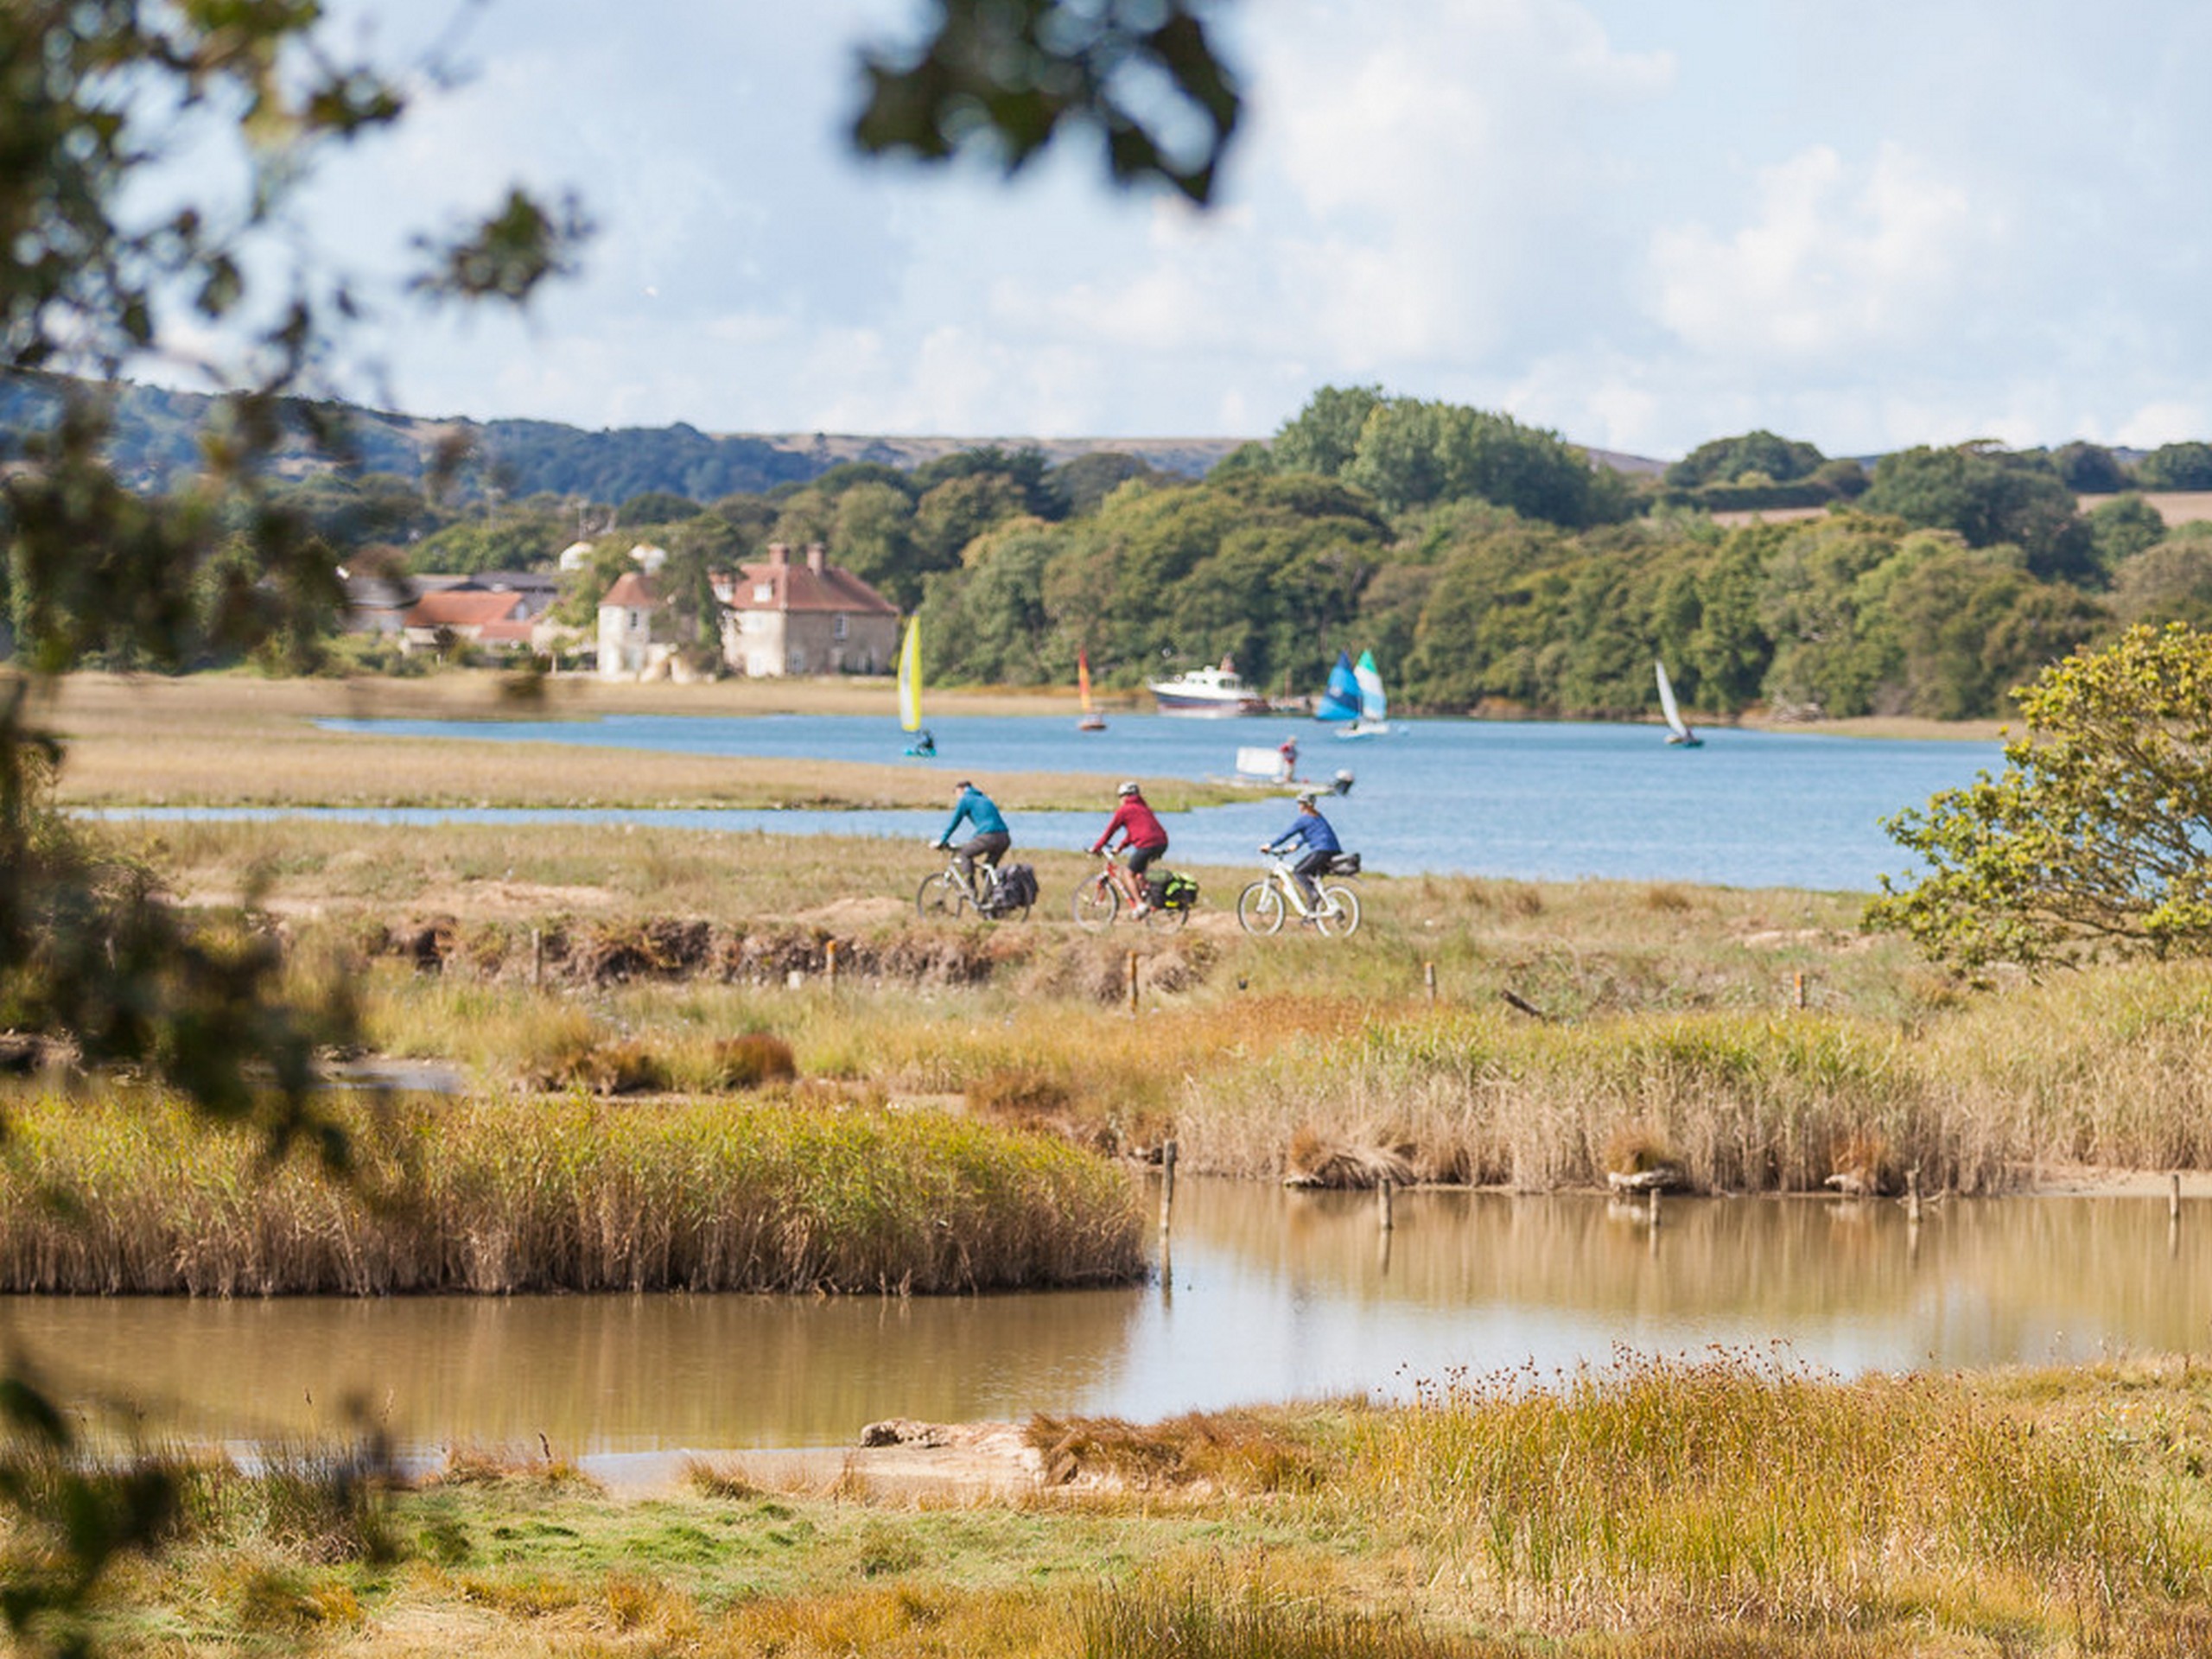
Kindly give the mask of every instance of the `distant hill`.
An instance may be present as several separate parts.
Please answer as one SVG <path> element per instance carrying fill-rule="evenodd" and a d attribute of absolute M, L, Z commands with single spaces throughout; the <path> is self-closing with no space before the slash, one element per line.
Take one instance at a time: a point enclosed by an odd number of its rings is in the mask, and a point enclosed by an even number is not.
<path fill-rule="evenodd" d="M 544 492 L 617 504 L 646 491 L 666 491 L 702 500 L 807 481 L 842 462 L 868 461 L 910 469 L 950 454 L 988 444 L 1013 450 L 1034 447 L 1056 465 L 1100 451 L 1134 454 L 1161 472 L 1198 478 L 1248 440 L 1235 438 L 1032 438 L 1017 435 L 899 437 L 832 434 L 709 434 L 687 424 L 590 430 L 553 422 L 427 418 L 342 404 L 299 406 L 344 419 L 362 470 L 420 479 L 443 454 L 465 454 L 458 476 L 464 493 L 519 497 Z M 199 435 L 214 410 L 215 399 L 204 395 L 130 384 L 118 393 L 112 459 L 124 477 L 143 488 L 158 488 L 199 466 Z M 0 461 L 54 417 L 63 383 L 50 376 L 21 374 L 0 378 Z M 308 442 L 303 420 L 277 460 L 280 469 L 302 475 L 329 466 Z M 1658 474 L 1664 461 L 1592 448 L 1592 459 L 1630 474 Z"/>

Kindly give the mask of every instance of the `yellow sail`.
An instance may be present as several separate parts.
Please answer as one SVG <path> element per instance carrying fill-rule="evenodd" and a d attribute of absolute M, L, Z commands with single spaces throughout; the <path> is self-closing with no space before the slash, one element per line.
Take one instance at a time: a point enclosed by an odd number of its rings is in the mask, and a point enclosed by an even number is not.
<path fill-rule="evenodd" d="M 918 617 L 910 620 L 899 657 L 897 676 L 899 713 L 902 728 L 909 733 L 918 731 L 921 726 L 921 676 L 918 633 Z"/>

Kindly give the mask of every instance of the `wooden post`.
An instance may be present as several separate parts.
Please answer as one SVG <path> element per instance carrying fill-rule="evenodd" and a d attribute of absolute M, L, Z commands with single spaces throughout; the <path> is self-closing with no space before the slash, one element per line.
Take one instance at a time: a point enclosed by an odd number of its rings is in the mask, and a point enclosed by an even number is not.
<path fill-rule="evenodd" d="M 1164 1238 L 1170 1231 L 1179 1149 L 1177 1141 L 1171 1138 L 1162 1145 L 1162 1179 L 1160 1220 L 1160 1230 Z"/>
<path fill-rule="evenodd" d="M 1436 965 L 1433 961 L 1424 963 L 1424 976 L 1427 999 L 1432 1005 L 1438 1000 L 1438 988 Z"/>
<path fill-rule="evenodd" d="M 1805 974 L 1800 969 L 1794 974 L 1794 1005 L 1796 1009 L 1802 1010 L 1808 1007 Z"/>
<path fill-rule="evenodd" d="M 828 991 L 834 995 L 837 986 L 839 947 L 837 940 L 830 939 L 824 944 L 824 975 Z"/>
<path fill-rule="evenodd" d="M 1126 983 L 1128 1011 L 1134 1019 L 1139 1013 L 1139 953 L 1133 950 L 1128 953 L 1126 969 Z"/>
<path fill-rule="evenodd" d="M 1655 1232 L 1661 1224 L 1661 1191 L 1654 1186 L 1648 1194 L 1648 1224 Z"/>
<path fill-rule="evenodd" d="M 543 986 L 545 959 L 544 936 L 543 928 L 533 928 L 531 936 L 532 951 L 531 984 L 534 990 Z"/>
<path fill-rule="evenodd" d="M 1381 1230 L 1387 1233 L 1394 1230 L 1394 1183 L 1387 1175 L 1378 1183 L 1378 1224 Z"/>
<path fill-rule="evenodd" d="M 1923 1215 L 1923 1203 L 1920 1181 L 1920 1173 L 1916 1165 L 1908 1173 L 1908 1219 L 1914 1227 L 1920 1224 Z"/>
<path fill-rule="evenodd" d="M 2181 1175 L 2177 1173 L 2171 1173 L 2169 1198 L 2169 1211 L 2170 1221 L 2178 1223 L 2181 1212 Z"/>

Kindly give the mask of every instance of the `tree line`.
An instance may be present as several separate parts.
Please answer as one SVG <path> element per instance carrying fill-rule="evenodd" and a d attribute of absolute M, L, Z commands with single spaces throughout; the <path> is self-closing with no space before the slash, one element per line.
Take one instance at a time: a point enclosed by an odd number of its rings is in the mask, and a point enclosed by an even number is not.
<path fill-rule="evenodd" d="M 721 495 L 655 486 L 610 499 L 579 491 L 492 497 L 365 466 L 314 473 L 278 492 L 275 502 L 350 569 L 457 573 L 547 568 L 580 539 L 591 553 L 567 579 L 560 615 L 582 629 L 640 541 L 667 550 L 662 585 L 704 661 L 714 655 L 713 572 L 763 558 L 770 543 L 817 544 L 924 621 L 930 676 L 938 683 L 1065 683 L 1084 651 L 1103 684 L 1123 687 L 1225 656 L 1269 690 L 1312 691 L 1339 649 L 1374 651 L 1402 707 L 1623 717 L 1653 706 L 1651 659 L 1662 657 L 1689 706 L 1723 716 L 1760 704 L 1788 715 L 1988 716 L 2047 663 L 2139 622 L 2212 622 L 2212 525 L 2167 525 L 2137 487 L 2212 488 L 2212 444 L 2175 443 L 2129 461 L 2094 444 L 2018 452 L 1986 443 L 1907 448 L 1865 465 L 1765 431 L 1712 441 L 1652 478 L 1599 467 L 1559 435 L 1489 410 L 1389 395 L 1378 387 L 1323 388 L 1266 443 L 1246 444 L 1196 480 L 1160 472 L 1133 455 L 1098 452 L 1054 466 L 1035 449 L 972 448 L 907 469 L 866 461 Z M 1772 505 L 1815 515 L 1726 528 L 1713 514 L 1748 499 Z M 283 661 L 359 663 L 326 642 L 287 636 Z"/>

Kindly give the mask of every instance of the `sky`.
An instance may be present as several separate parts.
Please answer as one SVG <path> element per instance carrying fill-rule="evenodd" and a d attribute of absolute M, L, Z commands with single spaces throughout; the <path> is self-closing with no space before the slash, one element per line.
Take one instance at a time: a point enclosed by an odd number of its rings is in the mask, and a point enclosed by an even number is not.
<path fill-rule="evenodd" d="M 914 37 L 908 0 L 337 0 L 340 35 L 404 60 L 439 38 L 466 73 L 452 86 L 423 81 L 404 126 L 327 165 L 302 207 L 303 231 L 351 270 L 392 271 L 415 234 L 493 206 L 512 182 L 578 194 L 598 227 L 581 276 L 541 296 L 524 317 L 436 321 L 394 297 L 360 341 L 380 372 L 350 389 L 423 415 L 539 417 L 594 428 L 686 422 L 704 430 L 1045 436 L 1266 436 L 1331 383 L 1499 409 L 1584 444 L 1660 457 L 1759 426 L 1846 454 L 1990 437 L 2017 446 L 2084 439 L 2144 447 L 2212 432 L 2212 9 L 2177 0 L 2095 8 L 2013 0 L 1222 0 L 1217 25 L 1249 103 L 1217 207 L 1202 214 L 1162 192 L 1117 192 L 1084 135 L 1009 183 L 994 168 L 862 162 L 843 136 L 859 97 L 855 47 Z"/>

